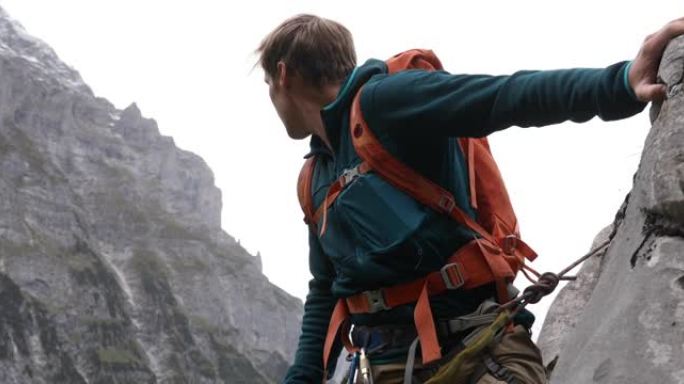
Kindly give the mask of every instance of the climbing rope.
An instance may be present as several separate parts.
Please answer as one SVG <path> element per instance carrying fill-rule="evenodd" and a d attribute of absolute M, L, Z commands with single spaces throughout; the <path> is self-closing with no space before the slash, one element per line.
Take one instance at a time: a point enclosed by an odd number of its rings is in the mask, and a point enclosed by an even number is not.
<path fill-rule="evenodd" d="M 575 280 L 577 276 L 564 276 L 570 271 L 580 264 L 606 247 L 611 241 L 607 240 L 592 251 L 577 260 L 557 274 L 550 272 L 540 274 L 532 268 L 523 266 L 523 274 L 534 283 L 525 289 L 520 295 L 508 302 L 501 305 L 497 310 L 499 314 L 494 322 L 483 330 L 460 352 L 446 364 L 440 368 L 436 374 L 425 383 L 428 384 L 445 384 L 454 383 L 454 378 L 461 374 L 461 369 L 467 361 L 475 358 L 495 340 L 502 331 L 512 320 L 513 316 L 528 304 L 533 304 L 538 302 L 545 296 L 553 292 L 561 280 Z M 529 277 L 525 270 L 537 276 L 536 280 Z"/>
<path fill-rule="evenodd" d="M 508 310 L 512 310 L 512 316 L 523 308 L 528 304 L 533 304 L 539 302 L 543 297 L 548 295 L 553 292 L 561 280 L 575 280 L 577 276 L 564 276 L 570 271 L 583 262 L 605 248 L 611 241 L 610 239 L 602 243 L 592 251 L 581 257 L 572 263 L 557 274 L 550 272 L 540 274 L 533 269 L 527 266 L 523 266 L 523 274 L 533 283 L 522 291 L 524 292 L 515 298 L 501 305 L 498 311 Z M 530 277 L 526 271 L 534 274 L 537 278 L 536 280 Z"/>

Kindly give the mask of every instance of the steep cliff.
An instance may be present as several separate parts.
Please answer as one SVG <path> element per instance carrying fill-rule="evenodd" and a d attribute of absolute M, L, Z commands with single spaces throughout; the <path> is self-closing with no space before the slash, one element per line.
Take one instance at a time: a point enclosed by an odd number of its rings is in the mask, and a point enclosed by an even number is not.
<path fill-rule="evenodd" d="M 616 217 L 613 227 L 600 235 L 596 243 L 611 238 L 609 247 L 584 265 L 576 282 L 567 285 L 554 301 L 538 340 L 546 362 L 554 366 L 551 380 L 553 384 L 576 383 L 684 383 L 684 217 L 684 95 L 682 91 L 684 74 L 684 36 L 670 43 L 662 61 L 659 76 L 668 87 L 668 99 L 651 109 L 652 127 L 647 139 L 639 168 L 635 176 L 633 188 Z"/>
<path fill-rule="evenodd" d="M 302 303 L 274 286 L 262 275 L 260 259 L 250 255 L 220 228 L 221 195 L 206 164 L 198 156 L 178 149 L 171 138 L 162 136 L 153 120 L 143 118 L 135 104 L 121 111 L 92 93 L 75 71 L 63 63 L 47 45 L 31 37 L 0 8 L 0 383 L 266 383 L 276 381 L 284 372 L 297 340 Z"/>

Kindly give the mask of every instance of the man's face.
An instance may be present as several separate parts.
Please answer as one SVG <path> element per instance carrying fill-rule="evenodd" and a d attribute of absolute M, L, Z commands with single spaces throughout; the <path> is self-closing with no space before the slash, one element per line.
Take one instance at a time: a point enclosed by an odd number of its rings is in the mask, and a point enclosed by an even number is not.
<path fill-rule="evenodd" d="M 303 117 L 301 111 L 297 108 L 296 97 L 291 86 L 286 86 L 287 82 L 285 78 L 275 79 L 267 74 L 265 77 L 265 81 L 269 88 L 269 95 L 273 105 L 285 127 L 289 137 L 296 139 L 303 139 L 309 135 L 304 129 Z M 280 77 L 287 75 L 283 73 L 278 75 Z"/>

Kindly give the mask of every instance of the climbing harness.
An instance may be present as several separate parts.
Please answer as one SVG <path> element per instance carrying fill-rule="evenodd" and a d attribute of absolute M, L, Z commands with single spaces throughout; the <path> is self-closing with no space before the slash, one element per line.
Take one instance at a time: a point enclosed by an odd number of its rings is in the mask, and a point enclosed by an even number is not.
<path fill-rule="evenodd" d="M 499 341 L 510 327 L 513 317 L 527 305 L 536 303 L 545 296 L 553 292 L 559 281 L 575 280 L 576 276 L 566 276 L 568 272 L 609 245 L 609 239 L 574 262 L 557 274 L 548 272 L 541 275 L 530 268 L 529 272 L 537 276 L 532 285 L 527 287 L 522 293 L 506 303 L 500 305 L 492 301 L 487 300 L 473 313 L 438 323 L 440 335 L 465 334 L 458 346 L 433 368 L 434 374 L 423 384 L 442 384 L 465 383 L 463 375 L 476 379 L 488 372 L 498 379 L 510 384 L 521 384 L 505 367 L 497 363 L 485 350 Z M 372 368 L 367 357 L 387 345 L 383 344 L 370 349 L 370 355 L 364 347 L 353 354 L 348 384 L 372 382 Z M 419 382 L 413 376 L 419 339 L 416 337 L 410 345 L 404 371 L 404 384 L 414 384 Z M 467 362 L 481 358 L 483 365 L 478 372 L 463 370 Z M 361 373 L 368 372 L 368 376 Z M 368 344 L 367 339 L 364 344 Z"/>

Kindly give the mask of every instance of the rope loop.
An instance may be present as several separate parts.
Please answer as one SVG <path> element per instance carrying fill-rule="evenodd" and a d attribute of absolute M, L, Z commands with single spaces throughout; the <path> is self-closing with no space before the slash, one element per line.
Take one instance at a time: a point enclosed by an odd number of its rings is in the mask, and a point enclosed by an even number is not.
<path fill-rule="evenodd" d="M 528 287 L 524 290 L 523 297 L 525 297 L 525 302 L 533 304 L 539 302 L 543 297 L 553 292 L 557 286 L 560 280 L 560 277 L 554 273 L 550 272 L 546 272 L 541 275 L 536 283 Z"/>

